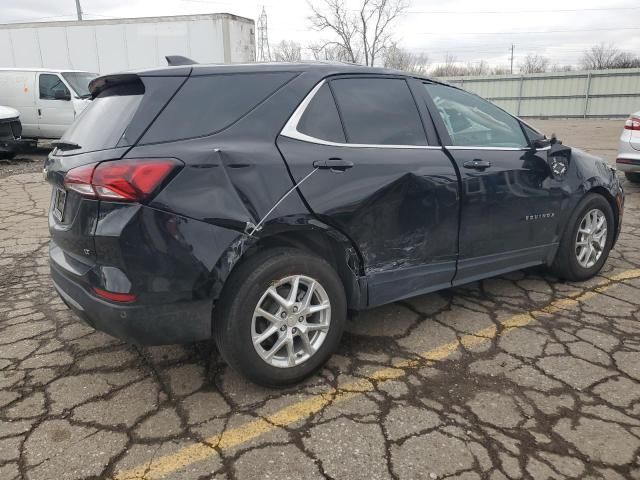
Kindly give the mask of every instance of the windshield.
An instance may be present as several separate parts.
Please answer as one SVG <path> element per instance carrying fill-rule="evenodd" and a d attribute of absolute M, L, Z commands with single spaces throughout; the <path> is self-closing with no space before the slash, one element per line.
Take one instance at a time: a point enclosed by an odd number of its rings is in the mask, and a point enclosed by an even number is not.
<path fill-rule="evenodd" d="M 61 74 L 67 82 L 78 96 L 82 98 L 87 98 L 91 95 L 89 89 L 89 85 L 90 81 L 97 77 L 97 74 L 85 72 L 66 72 Z"/>

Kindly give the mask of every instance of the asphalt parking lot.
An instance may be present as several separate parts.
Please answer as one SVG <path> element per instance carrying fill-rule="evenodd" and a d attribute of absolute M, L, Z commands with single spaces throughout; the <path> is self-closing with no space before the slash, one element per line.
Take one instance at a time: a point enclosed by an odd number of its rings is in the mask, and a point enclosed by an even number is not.
<path fill-rule="evenodd" d="M 59 300 L 48 277 L 46 216 L 51 192 L 39 173 L 2 174 L 6 165 L 0 164 L 0 479 L 152 478 L 245 479 L 344 479 L 529 478 L 640 479 L 640 187 L 625 183 L 627 196 L 622 236 L 600 275 L 582 284 L 560 283 L 541 269 L 527 270 L 371 310 L 351 321 L 340 350 L 321 373 L 298 387 L 281 390 L 257 388 L 217 361 L 208 344 L 146 348 L 127 345 L 80 323 Z M 614 160 L 622 121 L 556 120 L 531 122 L 573 145 Z"/>

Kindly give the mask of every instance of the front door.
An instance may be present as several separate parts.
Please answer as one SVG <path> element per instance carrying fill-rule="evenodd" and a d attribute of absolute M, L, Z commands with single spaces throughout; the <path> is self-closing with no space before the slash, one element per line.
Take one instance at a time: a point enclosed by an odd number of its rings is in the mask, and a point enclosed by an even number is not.
<path fill-rule="evenodd" d="M 459 191 L 454 165 L 436 142 L 433 126 L 423 124 L 416 102 L 410 84 L 404 78 L 358 77 L 326 79 L 315 88 L 294 114 L 278 139 L 278 145 L 296 182 L 301 182 L 317 166 L 322 166 L 300 185 L 299 189 L 313 212 L 322 220 L 340 230 L 352 240 L 362 254 L 369 287 L 369 302 L 371 306 L 449 286 L 454 275 L 457 251 L 458 207 Z"/>
<path fill-rule="evenodd" d="M 447 150 L 458 165 L 462 179 L 462 197 L 458 271 L 453 284 L 459 284 L 544 262 L 558 241 L 558 220 L 564 194 L 562 184 L 549 176 L 546 161 L 546 151 L 533 151 L 520 121 L 501 109 L 477 96 L 453 87 L 425 82 L 423 86 L 428 94 L 427 101 L 434 112 L 434 119 Z"/>
<path fill-rule="evenodd" d="M 74 120 L 74 108 L 71 99 L 70 91 L 64 83 L 59 75 L 46 73 L 38 73 L 38 86 L 37 107 L 39 127 L 39 136 L 42 138 L 60 138 L 71 124 Z"/>

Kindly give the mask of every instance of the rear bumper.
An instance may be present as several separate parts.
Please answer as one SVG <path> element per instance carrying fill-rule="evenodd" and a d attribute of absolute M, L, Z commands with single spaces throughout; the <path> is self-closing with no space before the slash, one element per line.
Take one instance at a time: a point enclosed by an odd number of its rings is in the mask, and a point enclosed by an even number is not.
<path fill-rule="evenodd" d="M 211 322 L 212 300 L 182 301 L 173 303 L 148 305 L 118 304 L 104 301 L 91 293 L 52 259 L 50 259 L 51 275 L 56 290 L 67 306 L 71 309 L 86 323 L 96 329 L 123 340 L 142 345 L 155 345 L 185 343 L 211 338 Z"/>
<path fill-rule="evenodd" d="M 626 172 L 640 172 L 640 139 L 636 138 L 637 131 L 624 130 L 619 141 L 619 147 L 616 162 L 616 168 L 621 171 Z M 632 132 L 634 135 L 632 138 Z"/>

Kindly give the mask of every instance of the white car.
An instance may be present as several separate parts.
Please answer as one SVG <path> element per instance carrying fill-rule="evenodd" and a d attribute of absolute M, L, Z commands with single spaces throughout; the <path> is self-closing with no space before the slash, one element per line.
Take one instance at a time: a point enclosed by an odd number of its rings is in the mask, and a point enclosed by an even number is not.
<path fill-rule="evenodd" d="M 632 182 L 640 182 L 640 112 L 636 112 L 627 119 L 621 136 L 619 142 L 619 148 L 618 155 L 616 159 L 616 165 L 617 169 L 624 172 L 627 179 Z"/>

